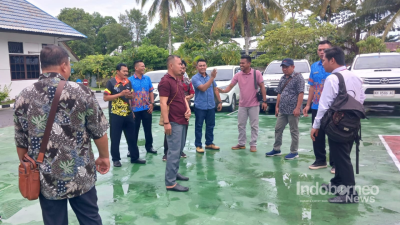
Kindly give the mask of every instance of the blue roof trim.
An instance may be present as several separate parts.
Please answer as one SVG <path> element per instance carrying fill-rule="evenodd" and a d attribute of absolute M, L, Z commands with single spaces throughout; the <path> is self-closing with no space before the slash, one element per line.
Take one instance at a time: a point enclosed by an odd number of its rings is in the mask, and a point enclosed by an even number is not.
<path fill-rule="evenodd" d="M 5 29 L 33 33 L 37 33 L 69 37 L 82 38 L 87 38 L 85 35 L 77 31 L 71 27 L 37 7 L 29 2 L 25 0 L 0 0 L 0 11 L 2 12 L 0 15 L 0 29 Z"/>

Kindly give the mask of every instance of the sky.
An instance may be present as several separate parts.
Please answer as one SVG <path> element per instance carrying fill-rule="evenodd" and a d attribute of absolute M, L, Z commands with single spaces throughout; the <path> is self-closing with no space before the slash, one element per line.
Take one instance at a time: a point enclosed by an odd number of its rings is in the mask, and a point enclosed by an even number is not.
<path fill-rule="evenodd" d="M 28 1 L 44 11 L 55 17 L 60 13 L 61 9 L 66 8 L 83 8 L 87 12 L 91 14 L 94 12 L 99 12 L 103 16 L 113 16 L 118 22 L 118 16 L 128 10 L 135 8 L 140 10 L 141 6 L 135 2 L 137 0 L 66 0 L 62 1 L 46 0 L 26 0 Z M 153 1 L 150 0 L 145 6 L 141 12 L 146 15 Z M 148 24 L 150 29 L 158 22 L 159 18 L 156 16 L 152 22 Z M 175 16 L 178 14 L 174 11 L 171 16 Z M 186 4 L 186 10 L 189 11 L 190 9 Z"/>

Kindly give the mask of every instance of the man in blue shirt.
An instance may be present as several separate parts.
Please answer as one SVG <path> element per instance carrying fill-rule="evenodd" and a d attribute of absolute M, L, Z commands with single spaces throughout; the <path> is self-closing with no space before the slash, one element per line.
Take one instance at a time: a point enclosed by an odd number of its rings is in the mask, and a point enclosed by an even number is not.
<path fill-rule="evenodd" d="M 135 151 L 138 151 L 137 140 L 141 122 L 143 125 L 144 130 L 146 143 L 145 144 L 146 151 L 149 153 L 158 154 L 153 148 L 153 140 L 151 128 L 152 124 L 152 116 L 154 100 L 153 86 L 150 77 L 144 75 L 145 69 L 145 65 L 142 60 L 138 60 L 134 62 L 135 72 L 133 76 L 129 77 L 129 81 L 131 82 L 133 91 L 133 96 L 131 104 L 132 110 L 134 112 L 135 120 L 135 127 L 133 140 L 135 144 L 136 142 Z M 128 158 L 130 155 L 128 152 Z"/>
<path fill-rule="evenodd" d="M 215 124 L 215 104 L 214 95 L 218 100 L 218 111 L 222 110 L 222 104 L 215 80 L 217 73 L 215 69 L 212 72 L 210 77 L 206 72 L 207 66 L 205 59 L 198 59 L 196 68 L 198 71 L 198 73 L 192 77 L 192 83 L 194 87 L 195 91 L 195 98 L 194 102 L 195 114 L 195 141 L 196 151 L 199 153 L 204 153 L 202 146 L 202 127 L 205 120 L 206 125 L 206 129 L 205 140 L 206 138 L 205 147 L 206 149 L 219 150 L 220 148 L 213 143 L 214 137 L 213 132 Z"/>
<path fill-rule="evenodd" d="M 312 125 L 313 123 L 318 111 L 319 102 L 323 89 L 325 80 L 331 73 L 326 72 L 322 64 L 322 60 L 324 56 L 324 50 L 332 47 L 331 43 L 327 40 L 319 42 L 318 48 L 318 55 L 321 60 L 312 64 L 308 83 L 310 86 L 307 104 L 303 111 L 304 116 L 307 117 L 311 105 L 312 113 Z M 314 163 L 308 167 L 311 169 L 327 168 L 326 153 L 325 133 L 321 129 L 318 136 L 313 142 L 313 146 L 314 152 L 316 159 Z M 329 155 L 330 165 L 332 166 L 331 173 L 335 173 L 335 166 L 330 153 Z"/>

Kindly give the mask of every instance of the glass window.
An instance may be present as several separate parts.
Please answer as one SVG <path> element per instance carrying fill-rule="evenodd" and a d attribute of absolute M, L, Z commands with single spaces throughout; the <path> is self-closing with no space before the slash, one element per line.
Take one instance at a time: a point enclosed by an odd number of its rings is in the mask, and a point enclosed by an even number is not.
<path fill-rule="evenodd" d="M 365 69 L 373 69 L 394 68 L 400 68 L 400 55 L 377 55 L 375 56 L 368 56 L 358 57 L 352 69 L 360 69 L 358 70 Z"/>
<path fill-rule="evenodd" d="M 40 74 L 40 67 L 39 56 L 34 56 L 28 55 L 30 56 L 18 55 L 10 55 L 10 68 L 11 76 L 12 80 L 36 79 L 38 79 Z"/>
<path fill-rule="evenodd" d="M 216 81 L 230 81 L 233 77 L 234 76 L 233 71 L 232 69 L 217 69 L 217 76 L 215 80 Z M 212 69 L 207 69 L 207 71 L 206 71 L 208 75 L 210 75 L 212 71 Z"/>
<path fill-rule="evenodd" d="M 264 73 L 265 74 L 283 74 L 282 69 L 280 65 L 282 64 L 280 63 L 272 63 L 270 64 L 269 64 Z M 309 63 L 303 62 L 294 62 L 295 66 L 295 70 L 296 72 L 305 73 L 309 73 L 310 71 L 308 64 Z"/>
<path fill-rule="evenodd" d="M 162 77 L 164 77 L 164 74 L 165 76 L 167 72 L 165 71 L 162 71 L 158 72 L 153 72 L 145 74 L 145 75 L 150 77 L 152 83 L 158 83 L 160 82 Z"/>
<path fill-rule="evenodd" d="M 23 53 L 23 43 L 21 42 L 8 42 L 8 45 L 9 53 Z"/>

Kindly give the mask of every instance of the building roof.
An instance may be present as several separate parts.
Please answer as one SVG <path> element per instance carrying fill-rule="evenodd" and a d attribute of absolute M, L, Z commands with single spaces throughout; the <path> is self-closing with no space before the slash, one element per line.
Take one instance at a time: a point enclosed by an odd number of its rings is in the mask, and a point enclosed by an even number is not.
<path fill-rule="evenodd" d="M 385 42 L 387 49 L 389 49 L 391 51 L 396 51 L 398 47 L 399 49 L 400 47 L 400 42 Z"/>
<path fill-rule="evenodd" d="M 86 36 L 54 17 L 45 12 L 34 5 L 25 0 L 0 0 L 0 31 L 18 32 L 29 33 L 61 37 L 63 38 L 63 41 L 68 40 L 87 38 Z"/>

